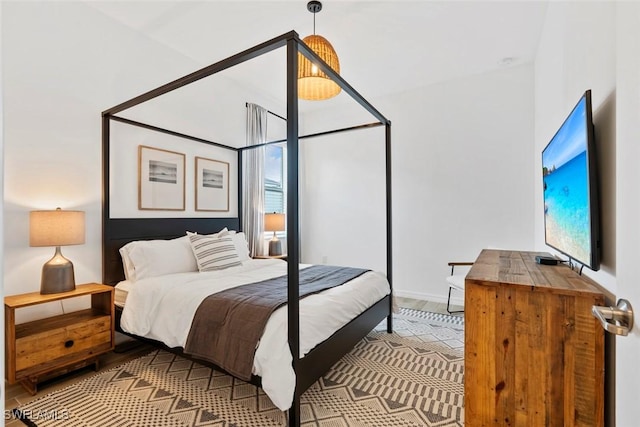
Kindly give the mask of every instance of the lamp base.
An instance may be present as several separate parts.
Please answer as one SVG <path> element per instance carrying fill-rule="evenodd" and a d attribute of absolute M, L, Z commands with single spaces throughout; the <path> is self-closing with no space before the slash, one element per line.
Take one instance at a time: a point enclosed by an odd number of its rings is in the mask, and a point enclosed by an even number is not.
<path fill-rule="evenodd" d="M 273 239 L 269 241 L 269 256 L 278 256 L 282 255 L 282 248 L 281 241 L 274 237 Z"/>
<path fill-rule="evenodd" d="M 42 270 L 40 294 L 52 294 L 72 291 L 75 290 L 75 282 L 73 265 L 71 261 L 67 259 L 61 254 L 60 247 L 56 247 L 56 251 L 53 257 L 48 262 L 44 264 Z"/>

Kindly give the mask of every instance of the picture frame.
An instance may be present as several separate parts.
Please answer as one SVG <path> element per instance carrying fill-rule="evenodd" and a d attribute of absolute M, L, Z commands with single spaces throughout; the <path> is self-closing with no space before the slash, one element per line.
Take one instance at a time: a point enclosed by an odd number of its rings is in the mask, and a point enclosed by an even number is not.
<path fill-rule="evenodd" d="M 143 145 L 138 146 L 138 210 L 162 210 L 185 211 L 185 154 Z"/>
<path fill-rule="evenodd" d="M 229 212 L 229 163 L 222 161 L 200 157 L 195 157 L 195 211 L 225 212 Z"/>

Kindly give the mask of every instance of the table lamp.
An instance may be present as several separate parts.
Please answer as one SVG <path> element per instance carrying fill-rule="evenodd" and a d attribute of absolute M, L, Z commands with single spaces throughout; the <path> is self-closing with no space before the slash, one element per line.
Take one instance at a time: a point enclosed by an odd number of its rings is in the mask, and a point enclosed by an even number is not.
<path fill-rule="evenodd" d="M 269 256 L 278 256 L 282 255 L 282 248 L 281 243 L 277 237 L 276 232 L 285 230 L 285 214 L 279 213 L 267 213 L 264 220 L 265 226 L 265 231 L 273 231 L 273 236 L 269 243 Z"/>
<path fill-rule="evenodd" d="M 61 252 L 60 246 L 85 244 L 85 213 L 81 211 L 57 210 L 39 211 L 30 211 L 30 247 L 56 246 L 55 255 L 42 267 L 41 285 L 40 294 L 52 294 L 71 291 L 75 289 L 74 271 L 72 262 L 64 257 Z"/>

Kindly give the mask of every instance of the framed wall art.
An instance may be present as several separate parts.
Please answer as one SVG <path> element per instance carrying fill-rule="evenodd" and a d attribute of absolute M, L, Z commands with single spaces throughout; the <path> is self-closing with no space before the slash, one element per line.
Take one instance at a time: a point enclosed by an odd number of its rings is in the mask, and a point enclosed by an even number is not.
<path fill-rule="evenodd" d="M 202 211 L 229 212 L 229 163 L 221 161 L 199 157 L 195 157 L 195 211 Z"/>
<path fill-rule="evenodd" d="M 139 163 L 138 186 L 138 209 L 143 210 L 185 210 L 185 155 L 181 153 L 140 145 L 138 152 Z"/>

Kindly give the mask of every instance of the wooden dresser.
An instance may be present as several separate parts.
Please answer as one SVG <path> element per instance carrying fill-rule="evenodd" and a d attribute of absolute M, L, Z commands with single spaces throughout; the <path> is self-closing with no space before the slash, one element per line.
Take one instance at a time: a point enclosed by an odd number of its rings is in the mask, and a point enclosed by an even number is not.
<path fill-rule="evenodd" d="M 535 262 L 535 255 L 549 255 L 544 253 L 495 250 L 483 250 L 465 278 L 465 426 L 602 426 L 604 422 L 604 330 L 591 313 L 592 305 L 604 305 L 605 297 L 597 284 L 584 276 L 580 276 L 564 264 L 555 266 L 540 265 Z"/>

